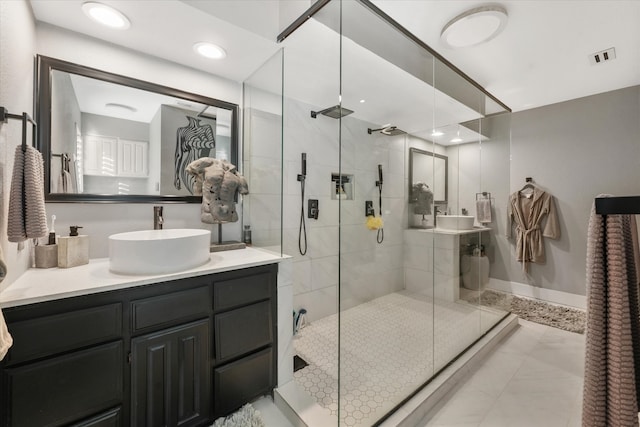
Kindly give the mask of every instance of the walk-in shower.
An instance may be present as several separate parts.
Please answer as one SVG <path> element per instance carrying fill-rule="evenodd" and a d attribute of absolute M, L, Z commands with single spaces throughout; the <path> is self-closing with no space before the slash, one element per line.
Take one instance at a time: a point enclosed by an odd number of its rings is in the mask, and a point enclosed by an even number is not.
<path fill-rule="evenodd" d="M 278 396 L 310 427 L 383 425 L 385 421 L 409 411 L 398 410 L 420 396 L 421 391 L 465 352 L 500 322 L 508 313 L 484 306 L 480 289 L 460 289 L 461 259 L 480 247 L 491 261 L 491 279 L 500 280 L 504 266 L 495 260 L 510 247 L 504 236 L 502 211 L 496 210 L 493 224 L 465 229 L 436 227 L 432 220 L 436 212 L 458 215 L 464 210 L 473 211 L 477 192 L 490 191 L 496 203 L 509 195 L 509 109 L 367 0 L 320 0 L 279 37 L 283 49 L 244 83 L 244 166 L 253 192 L 244 198 L 244 219 L 253 226 L 253 244 L 291 256 L 282 262 L 279 289 L 279 324 Z M 296 182 L 301 152 L 307 153 L 306 194 L 322 205 L 322 216 L 307 224 L 309 251 L 299 252 L 300 185 Z M 415 208 L 413 189 L 418 184 L 432 193 L 428 207 Z M 291 313 L 305 309 L 307 324 L 292 337 Z M 372 214 L 384 218 L 384 232 L 366 225 Z M 303 358 L 309 364 L 293 373 L 293 353 Z M 343 177 L 349 177 L 349 197 L 337 195 Z M 450 135 L 433 131 L 451 128 L 464 140 L 452 143 Z M 412 217 L 420 214 L 419 229 Z M 317 120 L 322 115 L 339 120 Z M 358 107 L 348 111 L 343 105 Z"/>

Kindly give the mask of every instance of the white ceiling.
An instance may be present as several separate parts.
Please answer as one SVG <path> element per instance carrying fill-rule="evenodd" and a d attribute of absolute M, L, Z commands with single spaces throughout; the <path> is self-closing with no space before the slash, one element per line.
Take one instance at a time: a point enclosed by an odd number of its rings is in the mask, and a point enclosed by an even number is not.
<path fill-rule="evenodd" d="M 469 8 L 486 3 L 481 1 L 411 0 L 372 0 L 375 4 L 433 48 L 515 111 L 526 109 L 640 84 L 640 0 L 534 0 L 500 0 L 510 16 L 504 33 L 484 45 L 458 50 L 447 49 L 438 41 L 441 28 L 452 18 Z M 130 30 L 118 31 L 100 27 L 85 17 L 80 8 L 83 0 L 31 0 L 36 19 L 45 22 L 238 81 L 244 80 L 280 47 L 275 41 L 276 34 L 295 16 L 309 6 L 310 0 L 104 0 L 128 16 L 132 23 Z M 223 61 L 213 61 L 197 57 L 192 50 L 193 43 L 203 40 L 213 41 L 225 47 L 229 56 Z M 588 54 L 615 46 L 617 57 L 613 62 L 595 66 L 589 63 Z"/>

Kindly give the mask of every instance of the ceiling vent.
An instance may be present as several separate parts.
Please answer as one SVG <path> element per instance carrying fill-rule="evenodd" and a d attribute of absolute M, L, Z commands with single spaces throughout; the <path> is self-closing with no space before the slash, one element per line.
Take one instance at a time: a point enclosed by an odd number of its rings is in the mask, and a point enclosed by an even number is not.
<path fill-rule="evenodd" d="M 590 61 L 592 65 L 601 64 L 612 60 L 616 58 L 615 49 L 614 47 L 608 49 L 594 53 L 589 55 Z"/>

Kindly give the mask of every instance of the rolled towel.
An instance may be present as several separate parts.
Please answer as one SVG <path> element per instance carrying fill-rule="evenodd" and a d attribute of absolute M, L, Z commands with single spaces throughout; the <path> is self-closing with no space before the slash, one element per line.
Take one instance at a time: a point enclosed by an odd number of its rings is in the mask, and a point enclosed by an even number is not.
<path fill-rule="evenodd" d="M 33 147 L 29 146 L 24 150 L 19 144 L 16 148 L 14 165 L 10 190 L 7 231 L 8 241 L 13 242 L 20 242 L 30 238 L 37 238 L 44 237 L 48 234 L 44 196 L 44 167 L 41 153 Z"/>
<path fill-rule="evenodd" d="M 476 201 L 476 215 L 478 223 L 488 223 L 492 222 L 491 207 L 491 199 L 487 198 L 485 199 L 480 199 Z"/>

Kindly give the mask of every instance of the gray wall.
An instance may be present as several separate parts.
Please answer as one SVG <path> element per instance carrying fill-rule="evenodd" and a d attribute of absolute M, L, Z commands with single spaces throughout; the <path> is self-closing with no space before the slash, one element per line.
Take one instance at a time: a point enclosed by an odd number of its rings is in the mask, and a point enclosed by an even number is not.
<path fill-rule="evenodd" d="M 10 113 L 18 114 L 25 112 L 33 115 L 33 54 L 36 42 L 35 29 L 35 20 L 28 1 L 0 1 L 0 105 L 6 107 Z M 0 291 L 21 275 L 30 266 L 30 241 L 27 241 L 24 249 L 19 249 L 17 244 L 8 242 L 6 229 L 10 184 L 16 146 L 21 143 L 21 123 L 11 119 L 8 123 L 0 123 L 0 244 L 4 253 L 4 259 L 8 267 L 7 276 L 0 284 Z"/>
<path fill-rule="evenodd" d="M 52 75 L 52 97 L 51 120 L 51 152 L 57 154 L 68 153 L 74 161 L 77 150 L 76 144 L 77 140 L 76 124 L 81 131 L 82 129 L 82 118 L 78 102 L 72 84 L 69 73 L 55 72 Z M 51 163 L 50 178 L 51 176 L 51 192 L 59 192 L 58 185 L 58 179 L 60 176 L 62 167 L 60 157 L 54 157 Z M 72 176 L 74 180 L 76 172 L 74 166 L 70 165 Z"/>
<path fill-rule="evenodd" d="M 532 177 L 536 183 L 554 195 L 561 225 L 561 237 L 557 240 L 545 239 L 547 261 L 545 265 L 531 265 L 530 275 L 525 275 L 513 256 L 513 240 L 511 244 L 511 266 L 497 278 L 585 296 L 586 239 L 589 216 L 594 197 L 601 193 L 608 193 L 616 195 L 640 195 L 640 86 L 628 88 L 512 114 L 511 177 L 511 191 L 517 191 L 524 185 L 525 177 Z"/>

